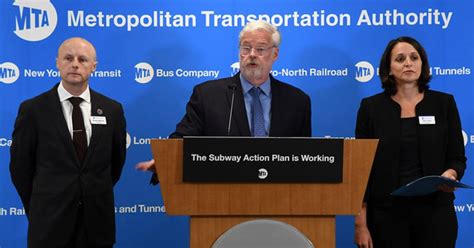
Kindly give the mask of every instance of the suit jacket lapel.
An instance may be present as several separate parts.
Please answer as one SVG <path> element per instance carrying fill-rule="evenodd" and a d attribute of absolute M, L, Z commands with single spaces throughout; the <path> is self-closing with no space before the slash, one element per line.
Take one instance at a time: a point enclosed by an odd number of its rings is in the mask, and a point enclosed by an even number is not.
<path fill-rule="evenodd" d="M 75 158 L 77 166 L 80 166 L 71 136 L 66 122 L 57 90 L 58 84 L 54 87 L 48 92 L 48 96 L 50 104 L 48 104 L 49 110 L 44 112 L 50 114 L 50 117 L 45 117 L 54 122 L 59 134 L 61 139 L 63 142 L 66 149 L 71 157 Z"/>
<path fill-rule="evenodd" d="M 274 136 L 275 133 L 279 133 L 277 128 L 281 128 L 277 124 L 280 123 L 282 116 L 283 115 L 285 111 L 283 111 L 285 104 L 283 101 L 284 97 L 280 95 L 283 93 L 280 88 L 279 82 L 275 80 L 272 76 L 270 76 L 271 90 L 272 97 L 271 100 L 271 107 L 270 111 L 271 115 L 270 127 L 269 136 Z"/>
<path fill-rule="evenodd" d="M 101 125 L 91 124 L 92 129 L 92 133 L 88 148 L 88 150 L 84 163 L 84 167 L 88 162 L 89 160 L 93 150 L 100 138 L 106 125 Z M 92 90 L 90 90 L 91 100 L 91 117 L 94 116 L 109 116 L 107 113 L 103 103 L 97 93 Z M 108 122 L 112 120 L 106 118 L 107 123 Z M 110 125 L 110 122 L 106 124 Z"/>
<path fill-rule="evenodd" d="M 251 136 L 250 129 L 246 112 L 244 99 L 243 95 L 243 91 L 240 80 L 240 72 L 230 79 L 228 86 L 229 90 L 226 91 L 226 97 L 227 95 L 229 109 L 230 109 L 232 98 L 232 90 L 230 86 L 235 83 L 236 88 L 235 90 L 233 112 L 231 128 L 231 135 L 244 136 Z M 235 130 L 239 131 L 236 134 Z"/>

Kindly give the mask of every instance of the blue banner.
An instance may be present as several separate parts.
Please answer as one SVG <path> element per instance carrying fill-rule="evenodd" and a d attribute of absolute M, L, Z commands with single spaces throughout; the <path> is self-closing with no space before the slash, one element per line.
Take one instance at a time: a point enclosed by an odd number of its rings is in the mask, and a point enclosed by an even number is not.
<path fill-rule="evenodd" d="M 313 137 L 353 137 L 357 110 L 361 99 L 381 91 L 380 81 L 377 75 L 379 60 L 388 41 L 402 35 L 415 37 L 427 50 L 433 77 L 430 87 L 454 95 L 460 112 L 468 162 L 464 183 L 474 185 L 474 176 L 469 165 L 474 149 L 474 80 L 472 72 L 474 62 L 473 1 L 380 0 L 334 1 L 312 0 L 286 1 L 282 0 L 244 1 L 229 0 L 215 1 L 174 1 L 130 0 L 101 1 L 5 0 L 0 3 L 0 248 L 26 247 L 27 220 L 22 205 L 9 176 L 9 151 L 14 122 L 20 103 L 53 87 L 60 79 L 55 63 L 57 48 L 68 37 L 79 36 L 91 41 L 97 49 L 98 65 L 90 80 L 90 87 L 123 103 L 128 126 L 128 154 L 122 177 L 115 189 L 117 229 L 117 247 L 188 247 L 188 217 L 167 217 L 159 187 L 149 186 L 149 173 L 136 172 L 134 164 L 151 158 L 150 138 L 167 138 L 182 117 L 193 86 L 204 81 L 234 75 L 238 70 L 238 34 L 247 21 L 258 19 L 268 20 L 280 28 L 282 38 L 279 57 L 271 73 L 278 79 L 289 83 L 305 91 L 312 99 Z M 456 194 L 455 206 L 459 221 L 458 247 L 474 247 L 474 236 L 470 235 L 474 226 L 474 191 L 460 189 Z M 337 217 L 337 247 L 353 247 L 353 217 Z"/>

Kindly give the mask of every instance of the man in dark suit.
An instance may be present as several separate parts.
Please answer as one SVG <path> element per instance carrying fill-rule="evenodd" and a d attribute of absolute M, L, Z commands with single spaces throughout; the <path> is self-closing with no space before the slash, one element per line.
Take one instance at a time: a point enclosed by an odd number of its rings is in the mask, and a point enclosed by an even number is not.
<path fill-rule="evenodd" d="M 112 247 L 115 241 L 115 219 L 113 187 L 119 180 L 125 159 L 126 145 L 125 119 L 121 104 L 90 89 L 88 83 L 90 75 L 96 68 L 96 51 L 91 43 L 81 38 L 72 38 L 63 42 L 59 48 L 56 63 L 61 76 L 61 82 L 45 93 L 24 102 L 20 106 L 13 133 L 10 167 L 11 177 L 23 203 L 28 219 L 28 247 L 37 247 L 41 248 L 60 247 L 71 248 Z"/>
<path fill-rule="evenodd" d="M 285 137 L 311 137 L 311 105 L 309 96 L 300 90 L 290 85 L 277 80 L 270 75 L 273 63 L 277 60 L 279 53 L 280 33 L 274 26 L 264 21 L 254 21 L 248 23 L 239 34 L 240 73 L 232 77 L 206 82 L 194 87 L 193 93 L 187 105 L 185 115 L 170 137 L 197 136 L 262 136 Z M 153 170 L 154 160 L 138 163 L 137 170 Z"/>

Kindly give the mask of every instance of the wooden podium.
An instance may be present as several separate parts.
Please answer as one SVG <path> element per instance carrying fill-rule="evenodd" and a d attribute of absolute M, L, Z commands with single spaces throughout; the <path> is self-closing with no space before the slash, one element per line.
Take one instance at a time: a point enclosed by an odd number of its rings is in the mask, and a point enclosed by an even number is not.
<path fill-rule="evenodd" d="M 158 140 L 154 139 L 151 144 L 160 183 L 161 190 L 167 214 L 172 215 L 190 215 L 190 248 L 210 248 L 219 236 L 233 226 L 245 221 L 265 218 L 285 222 L 293 226 L 306 235 L 316 247 L 330 248 L 335 246 L 335 215 L 355 215 L 359 213 L 368 178 L 377 146 L 379 140 L 366 140 L 362 139 L 344 140 L 343 163 L 343 182 L 338 184 L 302 183 L 184 183 L 182 179 L 183 155 L 183 139 Z"/>

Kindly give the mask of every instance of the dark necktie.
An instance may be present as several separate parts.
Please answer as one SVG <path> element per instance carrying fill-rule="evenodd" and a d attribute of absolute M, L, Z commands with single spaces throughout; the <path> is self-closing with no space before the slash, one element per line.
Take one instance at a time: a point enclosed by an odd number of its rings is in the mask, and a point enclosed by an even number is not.
<path fill-rule="evenodd" d="M 86 133 L 82 111 L 79 105 L 84 100 L 79 97 L 72 97 L 68 99 L 73 105 L 72 117 L 73 129 L 73 143 L 79 160 L 82 166 L 84 161 L 87 150 L 87 140 Z"/>
<path fill-rule="evenodd" d="M 262 137 L 266 136 L 264 119 L 262 105 L 260 101 L 260 94 L 262 93 L 260 88 L 258 87 L 254 87 L 249 91 L 252 97 L 252 136 L 258 137 Z"/>

